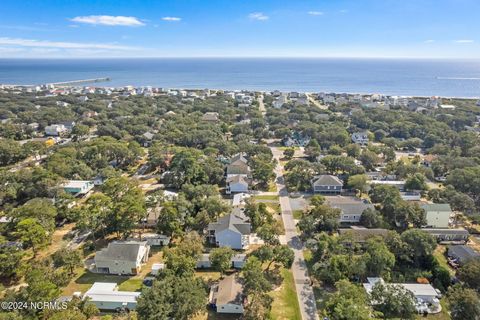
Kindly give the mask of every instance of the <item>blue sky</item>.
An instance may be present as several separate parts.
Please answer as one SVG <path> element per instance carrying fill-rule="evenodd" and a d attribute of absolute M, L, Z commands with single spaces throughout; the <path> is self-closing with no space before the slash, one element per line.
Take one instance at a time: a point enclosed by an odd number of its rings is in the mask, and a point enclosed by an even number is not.
<path fill-rule="evenodd" d="M 127 1 L 55 0 L 32 1 L 28 0 L 2 0 L 0 6 L 0 57 L 52 58 L 85 57 L 325 57 L 398 57 L 421 58 L 480 58 L 480 0 L 232 0 L 131 0 Z"/>

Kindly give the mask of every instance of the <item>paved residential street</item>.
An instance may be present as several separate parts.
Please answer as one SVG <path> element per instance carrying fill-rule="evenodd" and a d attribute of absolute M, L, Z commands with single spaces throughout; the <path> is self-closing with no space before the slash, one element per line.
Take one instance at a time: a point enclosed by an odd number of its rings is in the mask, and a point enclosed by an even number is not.
<path fill-rule="evenodd" d="M 284 223 L 286 236 L 285 236 L 287 244 L 295 251 L 295 259 L 292 267 L 292 271 L 295 282 L 296 290 L 301 312 L 302 319 L 307 320 L 314 320 L 318 318 L 315 299 L 314 295 L 303 254 L 303 245 L 299 238 L 294 221 L 287 190 L 284 183 L 283 168 L 279 161 L 283 154 L 283 151 L 275 147 L 270 147 L 275 158 L 278 162 L 275 172 L 276 174 L 276 184 L 279 196 L 279 201 L 281 206 L 282 218 Z"/>

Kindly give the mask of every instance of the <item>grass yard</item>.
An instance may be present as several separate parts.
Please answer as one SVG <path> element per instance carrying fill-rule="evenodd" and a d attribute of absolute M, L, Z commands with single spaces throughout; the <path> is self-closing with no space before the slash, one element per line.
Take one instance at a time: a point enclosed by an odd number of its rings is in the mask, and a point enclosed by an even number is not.
<path fill-rule="evenodd" d="M 76 274 L 67 286 L 63 290 L 63 295 L 70 295 L 78 291 L 83 293 L 89 289 L 93 284 L 95 282 L 115 282 L 119 286 L 119 290 L 126 291 L 141 291 L 143 279 L 149 274 L 154 263 L 162 262 L 163 258 L 163 251 L 157 247 L 152 247 L 151 252 L 151 256 L 146 264 L 142 266 L 142 270 L 139 274 L 132 276 L 124 276 L 101 274 L 93 273 L 87 270 L 83 267 L 79 267 L 76 271 Z"/>
<path fill-rule="evenodd" d="M 449 265 L 445 256 L 446 247 L 442 245 L 438 245 L 433 254 L 441 266 L 442 266 L 448 270 L 451 276 L 454 276 L 455 274 L 455 270 Z"/>
<path fill-rule="evenodd" d="M 70 223 L 65 225 L 62 227 L 55 230 L 52 236 L 52 240 L 50 244 L 46 247 L 38 252 L 36 260 L 40 260 L 50 256 L 63 247 L 67 245 L 69 241 L 66 237 L 68 233 L 72 231 L 75 225 L 74 223 Z"/>
<path fill-rule="evenodd" d="M 296 293 L 295 285 L 292 272 L 287 269 L 283 269 L 282 274 L 284 279 L 282 285 L 271 293 L 274 300 L 272 305 L 272 309 L 271 314 L 273 319 L 278 320 L 301 320 L 301 315 L 298 301 Z"/>
<path fill-rule="evenodd" d="M 277 201 L 279 200 L 279 196 L 277 195 L 257 195 L 253 197 L 253 199 L 258 200 L 277 200 Z"/>
<path fill-rule="evenodd" d="M 195 276 L 198 277 L 202 278 L 203 280 L 207 282 L 211 282 L 219 280 L 221 275 L 220 272 L 214 271 L 208 269 L 204 270 L 198 269 L 195 272 Z"/>
<path fill-rule="evenodd" d="M 130 281 L 131 278 L 127 276 L 110 275 L 93 273 L 87 270 L 82 267 L 78 269 L 76 275 L 70 283 L 65 287 L 63 291 L 63 295 L 71 295 L 75 292 L 80 292 L 84 293 L 86 291 L 96 282 L 115 282 L 118 286 L 134 287 L 134 286 L 128 283 L 124 284 L 125 282 Z M 140 281 L 140 287 L 135 287 L 134 292 L 142 286 Z"/>
<path fill-rule="evenodd" d="M 268 190 L 266 191 L 271 192 L 276 192 L 277 190 L 277 188 L 275 182 L 271 181 L 273 182 L 270 182 L 268 186 Z"/>
<path fill-rule="evenodd" d="M 134 279 L 129 279 L 123 282 L 119 285 L 119 290 L 122 291 L 140 291 L 142 287 L 143 283 L 143 279 L 132 278 Z"/>
<path fill-rule="evenodd" d="M 294 210 L 293 213 L 293 218 L 297 220 L 300 220 L 302 218 L 303 214 L 303 210 Z"/>

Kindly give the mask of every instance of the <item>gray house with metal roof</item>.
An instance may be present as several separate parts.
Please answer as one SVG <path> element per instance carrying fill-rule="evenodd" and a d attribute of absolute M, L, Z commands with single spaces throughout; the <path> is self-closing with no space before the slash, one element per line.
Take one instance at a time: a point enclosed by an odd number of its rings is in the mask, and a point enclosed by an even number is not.
<path fill-rule="evenodd" d="M 215 244 L 220 247 L 224 247 L 227 246 L 233 249 L 247 249 L 249 245 L 249 240 L 251 232 L 251 225 L 243 212 L 243 208 L 234 208 L 232 212 L 220 218 L 214 223 L 210 223 L 208 226 L 208 239 L 210 243 Z"/>
<path fill-rule="evenodd" d="M 142 265 L 148 261 L 150 247 L 147 243 L 147 241 L 115 241 L 108 244 L 107 248 L 102 249 L 96 253 L 94 259 L 95 267 L 94 271 L 98 273 L 119 274 L 138 274 L 141 270 Z"/>
<path fill-rule="evenodd" d="M 137 304 L 137 300 L 141 293 L 140 292 L 118 291 L 118 287 L 116 283 L 95 282 L 89 290 L 84 294 L 83 299 L 88 299 L 88 303 L 94 304 L 98 309 L 108 311 L 125 311 L 134 310 Z"/>

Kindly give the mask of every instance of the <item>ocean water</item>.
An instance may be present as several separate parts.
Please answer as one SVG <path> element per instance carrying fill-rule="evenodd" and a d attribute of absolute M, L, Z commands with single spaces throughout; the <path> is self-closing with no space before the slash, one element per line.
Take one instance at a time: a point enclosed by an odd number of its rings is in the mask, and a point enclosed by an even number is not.
<path fill-rule="evenodd" d="M 204 88 L 227 89 L 271 90 L 317 92 L 380 93 L 394 95 L 465 97 L 480 97 L 480 60 L 426 60 L 374 59 L 263 59 L 228 58 L 190 59 L 76 59 L 40 60 L 0 59 L 0 84 L 38 84 L 104 77 L 109 77 L 112 81 L 93 84 L 97 86 L 148 86 L 172 88 Z"/>

